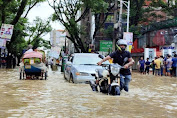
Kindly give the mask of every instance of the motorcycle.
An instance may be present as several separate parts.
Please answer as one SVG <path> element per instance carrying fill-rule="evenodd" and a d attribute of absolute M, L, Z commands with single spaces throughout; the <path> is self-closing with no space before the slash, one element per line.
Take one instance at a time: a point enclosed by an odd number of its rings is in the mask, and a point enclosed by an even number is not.
<path fill-rule="evenodd" d="M 113 63 L 113 64 L 106 65 L 102 65 L 103 69 L 98 69 L 94 70 L 96 71 L 95 77 L 96 81 L 90 81 L 90 85 L 93 91 L 99 91 L 103 93 L 105 93 L 109 95 L 120 95 L 121 88 L 120 87 L 120 71 L 123 67 L 118 64 Z M 127 58 L 124 59 L 124 63 L 123 66 L 128 59 L 129 58 Z M 100 56 L 98 56 L 102 58 L 104 57 Z"/>

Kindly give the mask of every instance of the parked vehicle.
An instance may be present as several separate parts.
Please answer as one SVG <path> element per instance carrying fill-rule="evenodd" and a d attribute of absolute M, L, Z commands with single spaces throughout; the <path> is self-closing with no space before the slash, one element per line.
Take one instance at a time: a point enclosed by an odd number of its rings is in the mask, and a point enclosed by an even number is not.
<path fill-rule="evenodd" d="M 96 81 L 92 81 L 91 79 L 90 84 L 90 85 L 93 91 L 99 91 L 103 93 L 114 95 L 120 95 L 120 69 L 123 68 L 123 67 L 118 64 L 113 63 L 113 64 L 106 65 L 102 64 L 102 66 L 105 68 L 101 69 L 96 69 Z M 127 57 L 124 61 L 126 62 L 127 61 Z"/>
<path fill-rule="evenodd" d="M 72 56 L 68 58 L 68 60 L 65 65 L 64 72 L 64 78 L 70 82 L 77 83 L 89 83 L 90 79 L 91 80 L 95 81 L 95 69 L 99 68 L 100 70 L 102 67 L 103 66 L 99 66 L 98 67 L 97 62 L 101 60 L 101 59 L 98 55 L 100 54 L 92 53 L 75 53 L 73 54 L 72 55 Z M 107 62 L 104 62 L 104 64 L 110 64 L 109 61 L 105 61 Z"/>
<path fill-rule="evenodd" d="M 32 52 L 24 53 L 24 55 L 22 59 L 22 62 L 20 64 L 20 79 L 43 79 L 43 77 L 46 81 L 47 77 L 47 68 L 44 61 L 45 61 L 45 57 L 42 55 L 45 55 L 44 52 L 42 54 L 41 51 L 34 51 Z"/>

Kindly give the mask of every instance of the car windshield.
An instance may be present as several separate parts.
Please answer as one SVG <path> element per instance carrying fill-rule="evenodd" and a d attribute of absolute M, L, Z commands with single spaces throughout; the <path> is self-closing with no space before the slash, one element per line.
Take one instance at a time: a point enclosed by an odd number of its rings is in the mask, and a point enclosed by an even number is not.
<path fill-rule="evenodd" d="M 79 65 L 83 65 L 81 64 L 86 65 L 97 65 L 98 62 L 101 61 L 101 58 L 98 57 L 98 55 L 78 55 L 74 57 L 73 64 Z M 102 64 L 109 64 L 109 61 L 107 61 Z"/>

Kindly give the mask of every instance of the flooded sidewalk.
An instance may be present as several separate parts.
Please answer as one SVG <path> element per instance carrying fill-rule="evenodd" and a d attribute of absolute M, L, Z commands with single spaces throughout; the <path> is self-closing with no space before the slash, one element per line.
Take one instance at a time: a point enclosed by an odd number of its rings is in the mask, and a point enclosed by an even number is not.
<path fill-rule="evenodd" d="M 101 93 L 93 92 L 88 84 L 76 84 L 68 83 L 68 81 L 64 80 L 63 73 L 60 72 L 60 70 L 54 71 L 49 70 L 47 80 L 19 80 L 19 73 L 18 68 L 8 70 L 4 69 L 0 69 L 0 118 L 97 118 L 95 117 L 102 118 L 132 118 L 136 117 L 145 118 L 159 117 L 166 118 L 175 118 L 177 115 L 177 78 L 165 77 L 151 75 L 142 75 L 134 71 L 132 75 L 132 80 L 130 84 L 130 90 L 127 94 L 125 91 L 122 91 L 120 96 L 109 96 Z"/>

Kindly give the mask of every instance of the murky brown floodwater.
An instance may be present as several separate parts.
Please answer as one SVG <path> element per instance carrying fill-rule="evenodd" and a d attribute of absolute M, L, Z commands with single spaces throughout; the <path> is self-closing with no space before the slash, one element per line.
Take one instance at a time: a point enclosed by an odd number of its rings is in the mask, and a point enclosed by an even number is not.
<path fill-rule="evenodd" d="M 142 118 L 149 118 L 154 117 L 163 118 L 173 118 L 177 117 L 177 78 L 163 77 L 158 77 L 150 75 L 141 75 L 138 73 L 133 72 L 133 80 L 131 81 L 129 94 L 123 91 L 121 96 L 108 96 L 104 94 L 98 93 L 93 92 L 88 84 L 71 84 L 64 80 L 63 75 L 59 71 L 55 72 L 49 71 L 49 75 L 48 80 L 19 80 L 19 74 L 18 69 L 6 70 L 0 68 L 0 118 L 52 118 L 124 118 L 122 117 L 131 118 L 135 117 Z"/>

